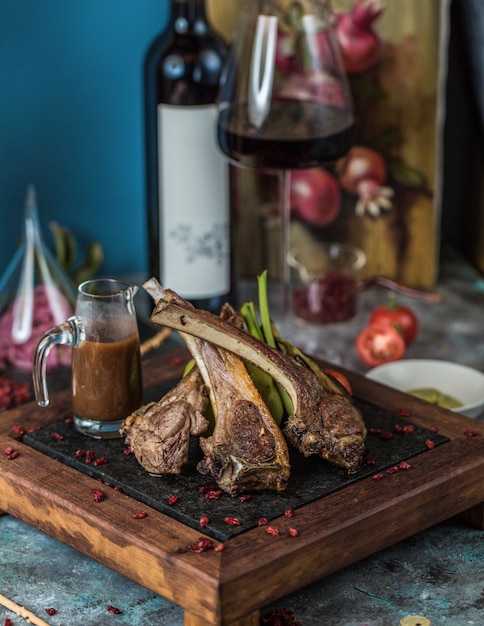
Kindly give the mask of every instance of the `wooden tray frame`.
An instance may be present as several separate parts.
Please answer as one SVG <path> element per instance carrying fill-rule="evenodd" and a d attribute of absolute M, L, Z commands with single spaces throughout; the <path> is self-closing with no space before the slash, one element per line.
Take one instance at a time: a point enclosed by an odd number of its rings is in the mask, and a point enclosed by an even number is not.
<path fill-rule="evenodd" d="M 470 520 L 482 529 L 484 523 L 484 424 L 391 390 L 352 372 L 346 372 L 356 397 L 387 410 L 409 409 L 412 415 L 407 420 L 427 428 L 434 426 L 450 441 L 411 458 L 411 470 L 385 475 L 383 480 L 365 479 L 299 509 L 292 520 L 284 516 L 270 522 L 280 530 L 280 537 L 270 537 L 263 528 L 255 528 L 228 540 L 223 551 L 210 550 L 199 554 L 185 549 L 203 534 L 115 490 L 101 503 L 96 504 L 90 494 L 97 481 L 23 444 L 12 428 L 18 424 L 25 428 L 42 425 L 68 417 L 70 413 L 70 391 L 56 393 L 48 410 L 31 403 L 4 413 L 0 418 L 0 509 L 43 531 L 184 608 L 184 626 L 258 626 L 261 608 L 274 600 L 448 518 L 466 512 Z M 188 357 L 186 351 L 181 349 L 149 360 L 144 364 L 145 384 L 148 387 L 178 378 Z M 20 452 L 17 458 L 9 461 L 3 451 L 10 446 Z M 147 518 L 134 520 L 131 514 L 141 508 L 148 511 Z M 294 538 L 288 534 L 289 527 L 296 527 L 300 535 Z M 469 437 L 467 430 L 475 431 L 479 436 Z"/>

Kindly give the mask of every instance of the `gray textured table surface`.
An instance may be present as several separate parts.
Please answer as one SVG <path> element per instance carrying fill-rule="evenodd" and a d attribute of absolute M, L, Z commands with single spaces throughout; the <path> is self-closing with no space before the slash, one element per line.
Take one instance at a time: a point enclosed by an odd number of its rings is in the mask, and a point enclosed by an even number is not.
<path fill-rule="evenodd" d="M 407 615 L 425 616 L 433 625 L 480 626 L 484 625 L 484 534 L 461 520 L 453 519 L 421 533 L 297 592 L 264 609 L 261 613 L 279 607 L 290 608 L 303 626 L 398 626 Z M 53 626 L 144 625 L 183 626 L 183 610 L 144 588 L 12 517 L 4 514 L 0 519 L 0 594 L 25 607 Z M 444 302 L 437 304 L 400 297 L 399 301 L 415 308 L 420 320 L 420 334 L 405 356 L 411 358 L 423 357 L 452 360 L 484 371 L 484 279 L 478 272 L 451 256 L 446 256 L 442 264 L 441 277 L 436 290 L 443 294 Z M 358 317 L 348 323 L 319 329 L 304 340 L 306 348 L 338 364 L 363 373 L 368 369 L 358 360 L 353 348 L 355 335 L 365 324 L 369 310 L 386 300 L 386 290 L 375 288 L 361 293 Z M 0 626 L 10 617 L 14 626 L 27 622 L 0 605 Z M 108 605 L 118 607 L 122 613 L 112 614 L 107 609 Z M 47 616 L 46 608 L 56 608 L 55 616 Z"/>
<path fill-rule="evenodd" d="M 427 616 L 432 625 L 477 626 L 484 625 L 484 539 L 481 531 L 457 520 L 452 520 L 421 533 L 297 592 L 268 607 L 267 611 L 277 606 L 291 609 L 303 626 L 398 626 L 401 619 L 409 615 Z M 0 592 L 44 619 L 51 625 L 78 626 L 183 626 L 183 611 L 144 588 L 10 516 L 2 516 L 0 520 Z M 16 626 L 25 622 L 0 606 L 0 625 L 8 615 Z M 107 605 L 118 607 L 123 613 L 116 615 L 108 613 Z M 54 617 L 48 617 L 45 610 L 53 606 L 58 611 Z"/>

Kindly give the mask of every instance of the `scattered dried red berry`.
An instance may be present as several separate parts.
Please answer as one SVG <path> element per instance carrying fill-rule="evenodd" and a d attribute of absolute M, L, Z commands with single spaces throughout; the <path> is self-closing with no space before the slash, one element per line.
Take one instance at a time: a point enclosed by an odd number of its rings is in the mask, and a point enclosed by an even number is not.
<path fill-rule="evenodd" d="M 240 521 L 238 518 L 231 516 L 227 516 L 224 518 L 224 522 L 229 525 L 234 526 L 238 526 L 240 525 Z"/>
<path fill-rule="evenodd" d="M 201 486 L 198 490 L 200 494 L 206 494 L 211 491 L 212 491 L 216 488 L 212 485 L 208 486 Z"/>
<path fill-rule="evenodd" d="M 132 453 L 132 449 L 129 445 L 125 445 L 123 449 L 123 453 L 124 455 L 128 455 Z"/>
<path fill-rule="evenodd" d="M 178 501 L 178 497 L 174 495 L 170 496 L 169 496 L 168 500 L 168 504 L 171 506 L 177 503 Z"/>
<path fill-rule="evenodd" d="M 4 451 L 7 460 L 13 460 L 19 456 L 20 455 L 19 451 L 9 446 Z"/>
<path fill-rule="evenodd" d="M 389 440 L 393 438 L 393 433 L 390 431 L 385 431 L 380 434 L 380 439 L 383 440 Z"/>
<path fill-rule="evenodd" d="M 218 490 L 211 490 L 207 491 L 205 495 L 206 499 L 211 500 L 219 499 L 222 495 L 222 490 L 220 489 Z"/>
<path fill-rule="evenodd" d="M 276 528 L 271 526 L 267 526 L 266 531 L 266 533 L 272 536 L 277 537 L 280 535 L 279 529 Z"/>
<path fill-rule="evenodd" d="M 259 527 L 263 526 L 267 526 L 268 522 L 268 519 L 265 517 L 261 517 L 258 521 L 258 525 Z"/>
<path fill-rule="evenodd" d="M 189 545 L 188 548 L 191 551 L 197 553 L 201 553 L 214 548 L 214 545 L 212 540 L 206 537 L 200 537 L 196 544 Z"/>
<path fill-rule="evenodd" d="M 245 495 L 241 495 L 236 498 L 242 503 L 249 501 L 251 498 L 251 496 L 247 494 Z"/>
<path fill-rule="evenodd" d="M 0 410 L 6 410 L 12 407 L 13 406 L 11 398 L 7 396 L 4 396 L 0 395 Z"/>
<path fill-rule="evenodd" d="M 425 445 L 427 449 L 433 449 L 435 447 L 435 443 L 430 439 L 428 439 L 425 441 Z"/>
<path fill-rule="evenodd" d="M 114 614 L 120 614 L 122 613 L 121 609 L 111 605 L 108 605 L 107 608 L 108 612 Z"/>
<path fill-rule="evenodd" d="M 402 409 L 399 409 L 398 414 L 402 417 L 409 417 L 411 414 L 410 410 L 404 408 L 400 408 Z"/>
<path fill-rule="evenodd" d="M 368 431 L 369 434 L 374 435 L 378 435 L 382 432 L 380 428 L 370 428 Z"/>
<path fill-rule="evenodd" d="M 397 424 L 394 427 L 394 432 L 400 434 L 410 434 L 414 432 L 414 426 L 410 424 L 402 426 L 403 425 Z"/>
<path fill-rule="evenodd" d="M 29 384 L 13 380 L 6 377 L 0 377 L 0 410 L 6 410 L 24 403 L 31 400 L 32 396 Z"/>
<path fill-rule="evenodd" d="M 261 616 L 260 621 L 260 626 L 302 626 L 300 622 L 296 620 L 294 613 L 290 610 L 286 608 L 280 608 L 265 614 Z"/>
<path fill-rule="evenodd" d="M 205 527 L 210 523 L 210 518 L 206 515 L 202 515 L 199 519 L 199 523 L 200 527 L 204 528 Z"/>
<path fill-rule="evenodd" d="M 108 458 L 105 456 L 101 457 L 98 457 L 100 458 L 94 460 L 93 465 L 94 466 L 99 466 L 107 463 L 108 462 Z"/>
<path fill-rule="evenodd" d="M 440 432 L 439 431 L 439 430 L 437 426 L 433 425 L 430 426 L 430 431 L 434 433 Z"/>
<path fill-rule="evenodd" d="M 89 464 L 90 463 L 92 462 L 95 456 L 95 450 L 88 450 L 85 455 L 85 462 Z"/>
<path fill-rule="evenodd" d="M 51 607 L 45 610 L 47 614 L 47 615 L 52 616 L 56 614 L 57 612 L 55 608 Z"/>
<path fill-rule="evenodd" d="M 214 547 L 214 551 L 216 552 L 220 552 L 224 550 L 225 548 L 225 544 L 223 543 L 219 543 Z"/>
<path fill-rule="evenodd" d="M 478 432 L 474 430 L 470 429 L 468 429 L 464 431 L 464 435 L 468 436 L 469 437 L 473 437 L 478 436 Z"/>
<path fill-rule="evenodd" d="M 297 537 L 299 534 L 298 530 L 296 528 L 290 527 L 288 531 L 289 535 L 293 537 Z"/>
<path fill-rule="evenodd" d="M 372 476 L 373 481 L 374 480 L 380 480 L 384 478 L 384 474 L 382 473 L 377 473 Z"/>
<path fill-rule="evenodd" d="M 11 620 L 7 617 L 4 622 L 4 626 L 13 626 L 13 624 Z"/>
<path fill-rule="evenodd" d="M 291 518 L 295 516 L 295 510 L 291 508 L 285 510 L 284 515 L 289 518 Z"/>
<path fill-rule="evenodd" d="M 12 427 L 13 432 L 17 435 L 20 436 L 21 436 L 26 433 L 23 427 L 17 424 Z"/>
<path fill-rule="evenodd" d="M 177 366 L 182 364 L 182 359 L 178 357 L 171 359 L 170 364 L 173 366 Z"/>
<path fill-rule="evenodd" d="M 147 517 L 147 512 L 143 511 L 137 511 L 133 513 L 132 517 L 135 519 L 143 519 Z"/>
<path fill-rule="evenodd" d="M 77 458 L 84 458 L 86 454 L 84 450 L 78 449 L 77 451 L 76 449 L 75 456 Z"/>
<path fill-rule="evenodd" d="M 62 434 L 55 431 L 51 434 L 52 439 L 57 440 L 55 441 L 60 441 L 64 440 L 64 436 Z"/>
<path fill-rule="evenodd" d="M 404 461 L 400 461 L 397 465 L 390 467 L 386 469 L 385 473 L 390 475 L 398 472 L 402 470 L 408 470 L 412 467 L 411 466 L 408 462 Z M 381 476 L 383 479 L 383 474 L 377 474 L 373 476 L 375 480 L 377 476 Z"/>
<path fill-rule="evenodd" d="M 105 498 L 105 493 L 102 491 L 98 489 L 92 489 L 91 492 L 92 498 L 93 496 L 94 501 L 98 503 L 103 501 Z"/>

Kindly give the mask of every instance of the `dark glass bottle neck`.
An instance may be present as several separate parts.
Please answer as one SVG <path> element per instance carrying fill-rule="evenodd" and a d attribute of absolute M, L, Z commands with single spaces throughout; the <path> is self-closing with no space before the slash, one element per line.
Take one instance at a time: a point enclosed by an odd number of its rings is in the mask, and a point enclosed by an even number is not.
<path fill-rule="evenodd" d="M 183 30 L 187 24 L 192 28 L 196 26 L 197 23 L 206 24 L 207 19 L 206 17 L 205 0 L 171 0 L 171 22 L 176 26 L 178 21 L 178 29 Z"/>

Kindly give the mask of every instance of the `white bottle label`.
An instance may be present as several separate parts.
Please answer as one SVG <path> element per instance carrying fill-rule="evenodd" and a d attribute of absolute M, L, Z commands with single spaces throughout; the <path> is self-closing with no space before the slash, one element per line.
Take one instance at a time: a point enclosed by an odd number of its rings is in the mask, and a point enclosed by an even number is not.
<path fill-rule="evenodd" d="M 198 106 L 174 106 L 162 104 L 158 106 L 159 184 L 159 206 L 163 208 L 160 217 L 160 275 L 163 286 L 174 290 L 187 299 L 197 299 L 226 294 L 230 289 L 230 250 L 228 164 L 216 146 L 216 105 Z"/>

